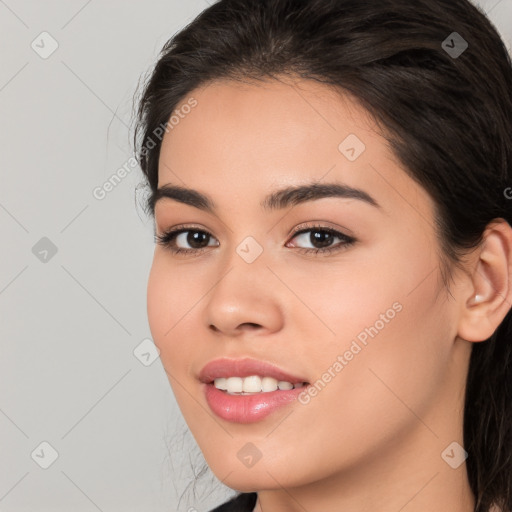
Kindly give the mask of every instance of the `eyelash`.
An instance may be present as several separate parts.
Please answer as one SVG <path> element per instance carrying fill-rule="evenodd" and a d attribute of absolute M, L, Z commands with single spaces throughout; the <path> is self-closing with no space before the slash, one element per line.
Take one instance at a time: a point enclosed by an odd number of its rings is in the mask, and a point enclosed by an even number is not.
<path fill-rule="evenodd" d="M 318 248 L 297 248 L 298 251 L 304 254 L 316 253 L 314 254 L 322 253 L 323 255 L 344 250 L 353 245 L 358 240 L 333 229 L 319 225 L 309 226 L 301 230 L 302 224 L 293 233 L 292 239 L 300 235 L 311 231 L 326 232 L 342 240 L 342 243 L 334 247 Z M 175 254 L 185 254 L 189 255 L 201 253 L 210 246 L 195 249 L 186 249 L 174 247 L 173 243 L 178 235 L 185 232 L 194 232 L 203 233 L 210 236 L 213 236 L 205 230 L 198 229 L 193 226 L 179 226 L 179 227 L 171 229 L 160 234 L 155 234 L 155 242 Z"/>

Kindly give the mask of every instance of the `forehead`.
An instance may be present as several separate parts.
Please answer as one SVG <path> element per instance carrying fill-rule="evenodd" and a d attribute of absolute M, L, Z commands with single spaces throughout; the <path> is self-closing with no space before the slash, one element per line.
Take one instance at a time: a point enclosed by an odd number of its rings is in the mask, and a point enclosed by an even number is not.
<path fill-rule="evenodd" d="M 388 212 L 394 209 L 405 211 L 415 208 L 424 218 L 432 214 L 432 204 L 428 194 L 406 174 L 390 149 L 371 115 L 352 97 L 324 84 L 309 80 L 267 80 L 262 82 L 242 83 L 231 81 L 217 81 L 195 90 L 182 100 L 174 112 L 180 113 L 180 108 L 192 98 L 196 101 L 196 106 L 180 116 L 178 123 L 172 125 L 164 137 L 160 154 L 158 187 L 170 183 L 200 190 L 218 199 L 219 204 L 256 196 L 261 199 L 270 189 L 314 181 L 338 181 L 353 187 L 367 189 Z"/>
<path fill-rule="evenodd" d="M 248 155 L 256 151 L 263 157 L 259 150 L 266 147 L 265 154 L 269 152 L 285 154 L 288 149 L 318 144 L 322 141 L 336 150 L 338 145 L 343 139 L 344 132 L 350 129 L 362 139 L 371 137 L 376 139 L 380 136 L 374 129 L 375 124 L 369 113 L 357 104 L 357 100 L 326 85 L 310 80 L 301 80 L 288 78 L 283 81 L 273 80 L 255 81 L 244 83 L 226 80 L 213 82 L 195 90 L 177 106 L 175 112 L 179 112 L 191 96 L 198 102 L 189 114 L 172 118 L 179 123 L 173 125 L 164 139 L 164 147 L 177 145 L 193 131 L 202 147 L 209 150 L 208 142 L 212 140 L 212 145 L 218 147 L 220 142 L 229 143 L 228 138 L 237 140 L 237 146 L 231 148 L 231 156 L 238 152 Z"/>

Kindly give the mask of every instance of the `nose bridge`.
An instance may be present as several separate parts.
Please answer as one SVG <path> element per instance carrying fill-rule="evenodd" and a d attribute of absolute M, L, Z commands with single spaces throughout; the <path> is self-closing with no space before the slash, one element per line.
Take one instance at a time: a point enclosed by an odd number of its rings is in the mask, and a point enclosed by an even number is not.
<path fill-rule="evenodd" d="M 240 258 L 249 266 L 259 259 L 261 264 L 261 259 L 260 257 L 264 251 L 263 242 L 260 243 L 254 236 L 248 235 L 239 243 L 235 249 L 235 251 Z"/>
<path fill-rule="evenodd" d="M 272 276 L 267 267 L 266 251 L 264 250 L 263 243 L 258 242 L 255 237 L 251 235 L 247 235 L 238 244 L 233 246 L 225 257 L 222 274 L 222 278 L 219 274 L 219 280 L 212 291 L 212 296 L 217 290 L 218 294 L 226 292 L 226 295 L 223 300 L 232 300 L 243 296 L 247 299 L 253 294 L 261 295 L 268 286 L 267 280 Z"/>
<path fill-rule="evenodd" d="M 270 281 L 275 278 L 268 268 L 266 254 L 262 243 L 258 242 L 254 236 L 248 235 L 241 240 L 225 258 L 223 269 L 207 297 L 204 314 L 207 325 L 216 327 L 216 329 L 225 333 L 233 333 L 240 325 L 245 324 L 273 329 L 279 325 L 281 316 L 278 298 L 274 294 L 275 288 Z"/>

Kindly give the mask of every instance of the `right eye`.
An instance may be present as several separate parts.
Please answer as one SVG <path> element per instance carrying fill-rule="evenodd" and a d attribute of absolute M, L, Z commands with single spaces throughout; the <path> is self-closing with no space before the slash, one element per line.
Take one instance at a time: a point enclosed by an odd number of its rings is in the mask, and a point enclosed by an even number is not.
<path fill-rule="evenodd" d="M 195 254 L 205 249 L 208 245 L 202 245 L 206 239 L 207 243 L 212 238 L 212 235 L 206 231 L 190 227 L 181 227 L 171 229 L 160 234 L 155 234 L 155 242 L 174 253 L 184 253 Z M 192 246 L 192 248 L 182 247 L 176 246 L 179 244 L 188 244 Z"/>

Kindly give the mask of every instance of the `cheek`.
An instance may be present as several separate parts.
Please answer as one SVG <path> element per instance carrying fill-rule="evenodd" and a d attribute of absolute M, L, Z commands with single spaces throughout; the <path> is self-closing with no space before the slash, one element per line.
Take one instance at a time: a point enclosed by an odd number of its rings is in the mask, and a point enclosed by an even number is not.
<path fill-rule="evenodd" d="M 343 355 L 343 365 L 337 366 L 336 376 L 305 407 L 308 417 L 322 416 L 327 419 L 318 434 L 322 439 L 336 435 L 343 440 L 345 463 L 365 455 L 370 455 L 372 451 L 390 446 L 401 434 L 421 426 L 417 418 L 429 418 L 429 413 L 440 399 L 444 376 L 449 364 L 449 347 L 443 327 L 448 324 L 448 317 L 443 315 L 442 307 L 435 307 L 432 295 L 414 296 L 403 295 L 398 298 L 402 308 L 386 323 L 377 323 L 373 318 L 358 334 L 364 334 L 365 343 L 361 342 L 357 334 L 349 338 L 335 350 L 324 351 L 323 372 L 333 365 L 339 355 Z M 332 462 L 341 460 L 339 451 Z M 361 445 L 361 439 L 373 440 Z M 356 447 L 350 450 L 347 446 Z"/>
<path fill-rule="evenodd" d="M 161 351 L 163 347 L 163 341 L 165 334 L 173 324 L 173 313 L 175 310 L 175 294 L 167 292 L 172 289 L 172 278 L 171 274 L 166 272 L 164 266 L 159 263 L 159 259 L 155 253 L 148 280 L 147 289 L 147 308 L 148 320 L 154 342 Z"/>
<path fill-rule="evenodd" d="M 408 386 L 412 396 L 419 396 L 411 390 L 424 389 L 425 382 L 431 382 L 449 356 L 449 344 L 445 340 L 450 331 L 450 314 L 439 295 L 439 272 L 435 253 L 431 252 L 424 240 L 411 238 L 403 241 L 399 248 L 393 243 L 384 241 L 380 244 L 354 253 L 354 257 L 348 255 L 336 265 L 316 265 L 315 273 L 307 272 L 305 268 L 293 268 L 287 271 L 287 282 L 296 283 L 295 293 L 304 300 L 311 312 L 295 310 L 295 317 L 301 325 L 303 345 L 296 347 L 298 360 L 309 361 L 317 379 L 332 367 L 341 355 L 344 359 L 343 370 L 330 370 L 338 375 L 339 393 L 345 393 L 343 386 L 348 383 L 361 397 L 360 407 L 367 402 L 365 395 L 385 393 L 391 400 L 393 396 L 384 383 L 390 382 L 399 387 Z M 379 381 L 380 372 L 384 382 Z M 388 239 L 398 240 L 396 236 Z"/>
<path fill-rule="evenodd" d="M 197 280 L 191 279 L 189 273 L 177 270 L 175 265 L 170 265 L 168 259 L 165 254 L 155 254 L 148 280 L 147 293 L 147 308 L 148 320 L 153 340 L 160 352 L 160 358 L 176 401 L 185 418 L 192 418 L 201 412 L 195 408 L 196 401 L 190 399 L 190 393 L 197 394 L 197 389 L 190 387 L 190 365 L 197 357 L 197 345 L 192 342 L 201 336 L 196 309 L 199 301 L 204 292 L 198 289 Z M 190 318 L 195 315 L 194 320 Z"/>
<path fill-rule="evenodd" d="M 437 292 L 437 272 L 431 272 L 437 267 L 436 256 L 429 248 L 428 240 L 419 237 L 403 238 L 397 247 L 398 233 L 384 235 L 378 240 L 347 251 L 342 257 L 313 262 L 296 260 L 280 270 L 283 280 L 291 285 L 299 301 L 292 299 L 290 303 L 292 323 L 300 326 L 302 344 L 297 344 L 293 349 L 298 351 L 298 360 L 311 361 L 311 367 L 317 369 L 350 349 L 353 340 L 358 340 L 363 348 L 374 339 L 389 339 L 385 346 L 398 352 L 409 337 L 407 333 L 432 313 L 431 308 Z M 290 325 L 293 330 L 297 325 Z"/>
<path fill-rule="evenodd" d="M 301 291 L 308 300 L 308 304 L 335 334 L 331 333 L 317 320 L 310 321 L 309 340 L 300 357 L 307 357 L 316 373 L 315 378 L 321 380 L 318 393 L 304 408 L 309 409 L 308 415 L 321 415 L 323 411 L 331 411 L 323 425 L 325 437 L 337 432 L 354 444 L 364 431 L 368 439 L 384 441 L 405 426 L 418 420 L 403 403 L 408 404 L 419 416 L 434 402 L 436 392 L 441 385 L 450 359 L 451 313 L 439 293 L 439 272 L 433 255 L 426 250 L 420 253 L 417 245 L 414 250 L 404 247 L 392 257 L 384 251 L 378 252 L 379 258 L 368 258 L 360 263 L 332 273 L 332 268 L 316 275 L 316 289 L 314 278 L 303 279 Z M 313 323 L 316 331 L 324 333 L 312 341 Z M 317 285 L 328 281 L 329 287 Z"/>
<path fill-rule="evenodd" d="M 184 369 L 179 363 L 187 358 L 193 344 L 189 342 L 195 339 L 200 331 L 200 326 L 196 323 L 190 321 L 188 317 L 194 314 L 195 308 L 203 293 L 200 284 L 201 279 L 191 279 L 190 273 L 180 270 L 174 265 L 169 264 L 169 260 L 165 254 L 155 254 L 148 279 L 147 292 L 147 316 L 153 340 L 160 351 L 160 356 L 166 370 L 174 372 L 178 368 Z"/>

